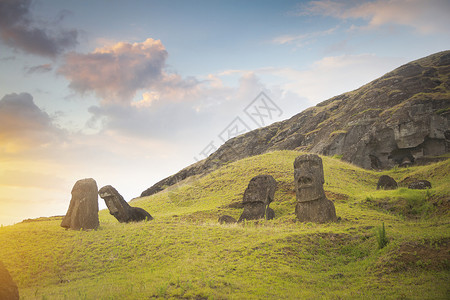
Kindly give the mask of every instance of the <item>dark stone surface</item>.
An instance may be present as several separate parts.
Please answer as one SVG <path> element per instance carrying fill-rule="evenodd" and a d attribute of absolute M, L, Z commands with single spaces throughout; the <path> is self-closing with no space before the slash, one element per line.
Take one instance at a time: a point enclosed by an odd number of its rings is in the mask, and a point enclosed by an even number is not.
<path fill-rule="evenodd" d="M 147 220 L 153 220 L 153 218 L 148 212 L 141 208 L 137 207 L 131 207 L 118 192 L 114 187 L 108 185 L 101 188 L 98 193 L 105 202 L 111 214 L 121 223 L 136 222 Z"/>
<path fill-rule="evenodd" d="M 450 152 L 449 110 L 450 100 L 447 95 L 450 90 L 449 61 L 450 51 L 444 51 L 420 59 L 402 66 L 352 92 L 342 94 L 322 102 L 286 120 L 238 136 L 228 141 L 207 158 L 183 169 L 177 173 L 160 181 L 142 193 L 141 197 L 151 195 L 194 175 L 206 174 L 228 163 L 251 156 L 265 153 L 274 150 L 296 150 L 330 156 L 342 154 L 342 159 L 367 169 L 388 169 L 398 165 L 414 165 L 428 163 L 435 157 Z"/>
<path fill-rule="evenodd" d="M 76 181 L 71 193 L 72 195 L 68 210 L 61 223 L 61 227 L 68 229 L 78 230 L 82 229 L 84 230 L 97 229 L 99 225 L 98 210 L 98 194 L 97 196 L 98 189 L 95 179 L 89 178 Z"/>
<path fill-rule="evenodd" d="M 267 220 L 271 220 L 275 218 L 275 213 L 273 209 L 269 207 L 267 207 L 266 212 L 266 218 Z"/>
<path fill-rule="evenodd" d="M 10 275 L 10 274 L 6 268 L 0 260 L 0 299 L 5 300 L 14 300 L 19 299 L 19 293 L 17 285 L 15 283 Z"/>
<path fill-rule="evenodd" d="M 431 183 L 429 181 L 425 180 L 420 180 L 413 182 L 408 185 L 408 188 L 411 189 L 427 189 L 432 188 Z"/>
<path fill-rule="evenodd" d="M 238 221 L 239 222 L 246 220 L 253 220 L 265 218 L 267 209 L 270 204 L 274 199 L 274 195 L 277 187 L 277 183 L 275 179 L 270 175 L 258 175 L 251 179 L 244 193 L 243 200 L 244 210 Z"/>
<path fill-rule="evenodd" d="M 228 215 L 224 215 L 219 217 L 218 222 L 221 224 L 228 224 L 237 223 L 237 220 L 234 218 Z"/>
<path fill-rule="evenodd" d="M 327 199 L 323 188 L 324 180 L 324 176 L 322 159 L 318 155 L 312 154 L 306 154 L 297 157 L 294 162 L 294 179 L 296 192 L 297 204 L 295 209 L 295 213 L 298 219 L 302 222 L 312 222 L 321 223 L 337 221 L 336 211 L 333 202 Z"/>
<path fill-rule="evenodd" d="M 379 179 L 377 185 L 377 190 L 381 189 L 388 190 L 393 190 L 398 188 L 398 185 L 396 181 L 391 177 L 387 175 L 381 175 Z"/>

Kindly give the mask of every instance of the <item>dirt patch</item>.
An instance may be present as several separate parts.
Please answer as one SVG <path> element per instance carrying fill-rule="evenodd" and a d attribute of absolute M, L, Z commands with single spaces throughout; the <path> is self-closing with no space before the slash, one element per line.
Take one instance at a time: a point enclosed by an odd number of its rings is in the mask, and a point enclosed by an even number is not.
<path fill-rule="evenodd" d="M 338 193 L 334 193 L 329 191 L 325 191 L 325 194 L 328 199 L 336 201 L 344 201 L 348 200 L 349 197 L 347 195 Z"/>
<path fill-rule="evenodd" d="M 407 242 L 402 244 L 397 248 L 379 259 L 376 265 L 375 270 L 381 273 L 389 273 L 406 271 L 418 269 L 437 270 L 450 270 L 450 237 L 436 241 L 427 240 L 420 242 Z"/>

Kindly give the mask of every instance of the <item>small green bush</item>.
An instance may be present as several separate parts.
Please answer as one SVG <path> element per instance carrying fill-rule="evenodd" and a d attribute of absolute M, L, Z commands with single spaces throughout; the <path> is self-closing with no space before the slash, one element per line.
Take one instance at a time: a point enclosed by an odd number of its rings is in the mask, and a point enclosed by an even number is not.
<path fill-rule="evenodd" d="M 386 235 L 385 227 L 384 222 L 383 222 L 381 227 L 379 227 L 377 228 L 377 232 L 376 237 L 377 235 L 378 248 L 381 249 L 385 247 L 389 242 L 389 241 Z"/>

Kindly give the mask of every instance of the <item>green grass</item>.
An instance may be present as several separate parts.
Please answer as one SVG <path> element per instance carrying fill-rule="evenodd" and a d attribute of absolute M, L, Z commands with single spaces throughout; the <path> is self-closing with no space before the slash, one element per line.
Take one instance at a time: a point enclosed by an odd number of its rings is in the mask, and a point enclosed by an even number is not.
<path fill-rule="evenodd" d="M 106 211 L 100 211 L 100 228 L 95 231 L 66 231 L 59 226 L 61 219 L 47 219 L 0 228 L 0 257 L 18 285 L 22 299 L 137 299 L 160 298 L 215 299 L 448 299 L 450 295 L 448 283 L 450 279 L 449 265 L 450 229 L 448 202 L 450 194 L 450 160 L 427 166 L 378 172 L 364 170 L 334 158 L 324 157 L 325 189 L 328 198 L 334 201 L 340 221 L 332 224 L 297 223 L 294 213 L 295 195 L 293 188 L 293 161 L 300 153 L 293 151 L 277 151 L 228 164 L 208 175 L 148 197 L 132 201 L 130 205 L 144 207 L 156 220 L 140 223 L 120 224 Z M 242 200 L 243 193 L 250 179 L 258 174 L 270 174 L 279 182 L 272 207 L 276 214 L 275 220 L 248 221 L 241 224 L 219 225 L 217 220 L 220 215 L 226 214 L 238 218 L 242 211 L 228 205 Z M 398 181 L 411 177 L 430 180 L 433 188 L 427 192 L 402 189 L 391 191 L 376 191 L 376 183 L 381 174 L 390 175 Z M 376 236 L 377 228 L 384 222 L 389 243 L 379 250 Z M 404 212 L 411 206 L 419 209 L 413 217 Z M 378 205 L 384 201 L 390 205 L 385 207 Z M 424 205 L 432 208 L 420 210 Z"/>

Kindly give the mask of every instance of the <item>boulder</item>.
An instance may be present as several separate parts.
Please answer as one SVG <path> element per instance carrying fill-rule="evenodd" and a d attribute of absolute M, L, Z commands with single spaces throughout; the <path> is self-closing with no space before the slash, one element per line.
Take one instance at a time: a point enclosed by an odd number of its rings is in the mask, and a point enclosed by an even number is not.
<path fill-rule="evenodd" d="M 396 181 L 391 177 L 387 175 L 381 175 L 379 179 L 377 185 L 377 190 L 381 189 L 388 190 L 393 190 L 398 188 L 398 185 Z"/>
<path fill-rule="evenodd" d="M 413 182 L 408 185 L 408 188 L 411 189 L 428 189 L 432 187 L 430 182 L 426 180 L 419 180 L 414 182 Z"/>
<path fill-rule="evenodd" d="M 68 210 L 61 223 L 61 227 L 68 229 L 78 230 L 82 229 L 84 230 L 97 229 L 99 225 L 98 210 L 98 196 L 97 194 L 98 190 L 97 185 L 95 180 L 91 178 L 79 180 L 75 183 L 71 193 L 72 195 Z"/>
<path fill-rule="evenodd" d="M 218 222 L 221 224 L 229 224 L 236 223 L 237 221 L 236 219 L 228 215 L 224 215 L 219 217 Z"/>
<path fill-rule="evenodd" d="M 274 199 L 275 189 L 276 191 L 277 184 L 276 180 L 270 175 L 258 175 L 251 179 L 244 193 L 243 199 L 244 211 L 240 217 L 238 222 L 245 220 L 253 220 L 265 218 L 267 209 L 270 204 Z"/>
<path fill-rule="evenodd" d="M 105 202 L 110 212 L 119 222 L 124 223 L 133 222 L 137 222 L 145 220 L 153 220 L 153 218 L 148 212 L 141 208 L 137 207 L 131 207 L 118 192 L 114 187 L 108 185 L 101 188 L 98 193 Z"/>
<path fill-rule="evenodd" d="M 10 275 L 10 274 L 6 268 L 0 260 L 0 299 L 11 300 L 19 299 L 19 293 L 17 285 L 15 283 Z"/>
<path fill-rule="evenodd" d="M 273 209 L 269 207 L 267 207 L 266 212 L 266 218 L 267 220 L 271 220 L 275 218 L 275 213 Z"/>
<path fill-rule="evenodd" d="M 333 202 L 327 199 L 323 188 L 324 180 L 324 176 L 322 160 L 318 155 L 312 154 L 306 154 L 297 157 L 294 162 L 294 178 L 297 202 L 295 210 L 295 213 L 298 219 L 302 222 L 312 222 L 321 223 L 332 222 L 337 220 L 335 209 Z"/>

